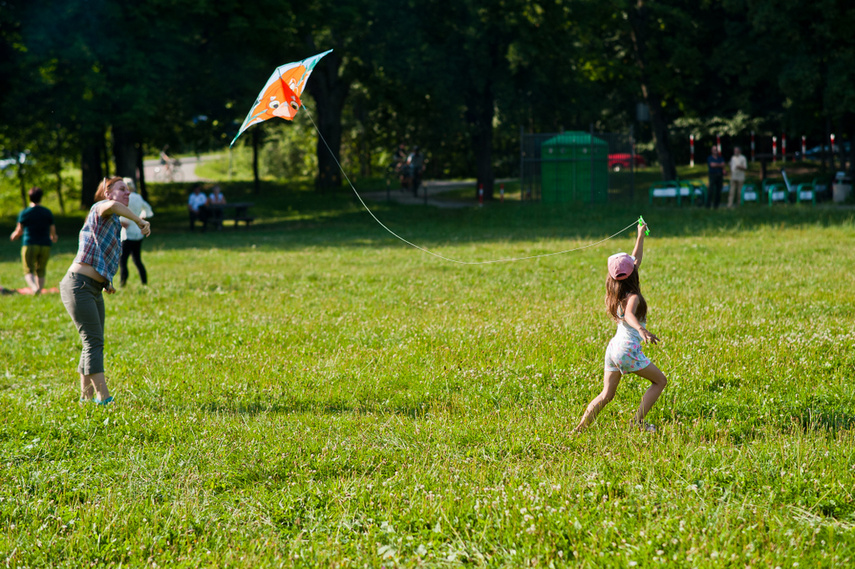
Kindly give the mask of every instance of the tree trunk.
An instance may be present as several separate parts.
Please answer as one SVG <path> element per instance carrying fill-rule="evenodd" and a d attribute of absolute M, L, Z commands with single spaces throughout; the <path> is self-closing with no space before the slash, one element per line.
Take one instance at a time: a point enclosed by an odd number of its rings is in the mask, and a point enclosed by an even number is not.
<path fill-rule="evenodd" d="M 677 176 L 676 168 L 668 139 L 667 121 L 662 108 L 662 97 L 651 80 L 648 70 L 646 55 L 646 48 L 648 25 L 648 13 L 643 0 L 637 0 L 635 7 L 628 10 L 633 52 L 636 64 L 640 72 L 640 84 L 643 97 L 649 109 L 654 140 L 660 165 L 660 170 L 664 180 L 675 180 Z"/>
<path fill-rule="evenodd" d="M 661 99 L 656 93 L 652 93 L 642 86 L 643 92 L 646 92 L 645 100 L 647 104 L 651 106 L 650 114 L 654 140 L 660 165 L 660 171 L 664 180 L 677 180 L 677 173 L 675 164 L 670 148 L 667 124 L 661 105 Z"/>
<path fill-rule="evenodd" d="M 94 202 L 94 196 L 98 185 L 102 179 L 102 173 L 101 152 L 103 144 L 103 134 L 99 132 L 83 132 L 81 136 L 81 209 L 89 209 Z"/>
<path fill-rule="evenodd" d="M 56 190 L 60 208 L 60 211 L 64 216 L 65 212 L 64 201 L 62 193 L 62 188 L 63 182 L 61 174 L 62 170 L 62 131 L 59 124 L 57 126 L 56 136 L 57 143 L 55 151 L 56 153 L 56 168 L 55 175 L 57 179 L 57 185 Z"/>
<path fill-rule="evenodd" d="M 342 61 L 337 51 L 325 57 L 316 67 L 310 80 L 307 85 L 307 89 L 316 102 L 316 124 L 319 134 L 316 150 L 318 162 L 318 174 L 316 180 L 316 190 L 320 192 L 339 189 L 342 183 L 341 172 L 338 165 L 341 150 L 342 130 L 342 115 L 344 104 L 350 89 L 350 82 L 339 75 Z"/>
<path fill-rule="evenodd" d="M 134 142 L 135 136 L 124 128 L 114 126 L 112 129 L 113 139 L 113 150 L 116 175 L 133 179 L 136 184 L 137 153 L 137 149 Z"/>
<path fill-rule="evenodd" d="M 493 199 L 494 190 L 494 172 L 492 158 L 493 126 L 495 100 L 492 75 L 500 58 L 497 43 L 491 42 L 488 47 L 488 57 L 490 64 L 490 68 L 483 80 L 483 85 L 473 85 L 467 97 L 467 106 L 466 117 L 472 128 L 472 143 L 475 156 L 476 178 L 476 200 L 482 187 L 485 200 Z"/>
<path fill-rule="evenodd" d="M 140 196 L 145 200 L 149 202 L 149 197 L 145 178 L 144 161 L 144 146 L 142 142 L 138 142 L 136 145 L 137 151 L 136 155 L 137 159 L 136 169 L 138 176 Z"/>
<path fill-rule="evenodd" d="M 25 169 L 25 163 L 19 160 L 17 167 L 17 175 L 19 179 L 20 190 L 22 201 L 23 208 L 27 208 L 29 204 L 28 193 L 26 189 L 26 185 L 24 167 Z"/>
<path fill-rule="evenodd" d="M 56 175 L 57 183 L 56 190 L 59 202 L 60 211 L 64 216 L 65 212 L 64 202 L 62 194 L 62 183 L 63 183 L 60 170 L 57 170 L 55 174 Z"/>
<path fill-rule="evenodd" d="M 492 100 L 488 102 L 486 97 L 483 102 L 484 106 L 480 110 L 480 120 L 474 125 L 473 144 L 475 152 L 477 181 L 476 186 L 476 199 L 479 188 L 483 187 L 485 200 L 493 199 L 494 190 L 494 173 L 492 159 L 493 125 Z"/>
<path fill-rule="evenodd" d="M 110 155 L 107 140 L 106 133 L 102 131 L 100 138 L 100 150 L 102 154 L 103 164 L 103 174 L 105 178 L 111 177 L 110 170 Z"/>
<path fill-rule="evenodd" d="M 254 185 L 254 194 L 260 194 L 260 183 L 258 165 L 258 159 L 260 135 L 260 127 L 257 125 L 252 131 L 252 142 L 253 156 L 252 161 Z"/>
<path fill-rule="evenodd" d="M 848 156 L 848 172 L 850 178 L 855 178 L 855 114 L 851 113 L 847 113 L 844 118 L 844 124 L 848 132 L 850 144 L 850 148 Z"/>

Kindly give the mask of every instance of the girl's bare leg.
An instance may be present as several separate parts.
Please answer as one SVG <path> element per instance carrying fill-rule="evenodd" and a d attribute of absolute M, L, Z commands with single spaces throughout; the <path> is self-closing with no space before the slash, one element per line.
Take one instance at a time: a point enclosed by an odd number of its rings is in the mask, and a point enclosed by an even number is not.
<path fill-rule="evenodd" d="M 667 384 L 667 379 L 663 372 L 656 367 L 652 362 L 651 364 L 644 368 L 635 372 L 633 372 L 641 377 L 649 380 L 652 384 L 643 395 L 640 406 L 634 418 L 635 422 L 642 423 L 646 415 L 658 399 Z"/>
<path fill-rule="evenodd" d="M 80 381 L 81 399 L 87 400 L 92 398 L 94 395 L 94 388 L 91 381 L 90 382 L 89 377 L 83 374 L 80 374 Z"/>
<path fill-rule="evenodd" d="M 81 397 L 85 399 L 91 399 L 96 393 L 99 401 L 105 401 L 110 395 L 106 384 L 104 372 L 87 375 L 81 374 Z"/>
<path fill-rule="evenodd" d="M 613 399 L 617 388 L 621 379 L 622 375 L 619 371 L 604 371 L 604 381 L 603 390 L 591 402 L 587 407 L 578 425 L 573 431 L 580 432 L 589 426 L 594 420 L 601 409 Z"/>

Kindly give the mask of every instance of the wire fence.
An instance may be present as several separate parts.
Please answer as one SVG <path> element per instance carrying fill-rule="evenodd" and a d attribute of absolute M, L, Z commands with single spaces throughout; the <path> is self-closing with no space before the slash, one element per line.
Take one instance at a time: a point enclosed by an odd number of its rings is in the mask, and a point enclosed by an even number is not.
<path fill-rule="evenodd" d="M 548 203 L 600 203 L 633 198 L 635 193 L 635 169 L 646 164 L 643 157 L 635 154 L 632 133 L 602 133 L 591 130 L 554 133 L 521 133 L 520 154 L 520 164 L 522 195 L 523 199 L 541 201 Z"/>

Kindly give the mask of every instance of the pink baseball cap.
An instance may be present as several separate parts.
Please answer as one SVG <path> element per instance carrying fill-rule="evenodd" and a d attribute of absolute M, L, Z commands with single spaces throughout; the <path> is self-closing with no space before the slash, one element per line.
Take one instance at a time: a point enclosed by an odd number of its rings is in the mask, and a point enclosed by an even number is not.
<path fill-rule="evenodd" d="M 607 262 L 609 274 L 614 280 L 623 280 L 631 275 L 635 268 L 635 258 L 632 256 L 625 253 L 618 253 L 609 257 Z"/>

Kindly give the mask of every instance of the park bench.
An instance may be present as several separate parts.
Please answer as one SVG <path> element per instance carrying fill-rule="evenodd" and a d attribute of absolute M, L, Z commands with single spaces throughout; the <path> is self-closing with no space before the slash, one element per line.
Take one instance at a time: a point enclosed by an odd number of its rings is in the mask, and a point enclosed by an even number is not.
<path fill-rule="evenodd" d="M 679 205 L 680 197 L 680 190 L 678 182 L 674 181 L 667 181 L 665 182 L 660 182 L 652 185 L 649 191 L 649 202 L 652 206 L 655 199 L 663 199 L 676 198 Z"/>
<path fill-rule="evenodd" d="M 809 201 L 812 205 L 816 205 L 816 180 L 812 183 L 802 183 L 797 185 L 795 191 L 797 203 L 807 202 Z"/>
<path fill-rule="evenodd" d="M 777 202 L 788 202 L 790 197 L 788 189 L 783 183 L 768 183 L 768 181 L 764 181 L 764 189 L 769 205 L 772 205 Z"/>
<path fill-rule="evenodd" d="M 707 190 L 705 185 L 696 181 L 682 180 L 659 182 L 651 186 L 649 193 L 649 203 L 652 205 L 657 198 L 666 200 L 670 198 L 675 198 L 678 206 L 682 205 L 684 198 L 688 198 L 688 203 L 690 204 L 699 200 L 702 205 L 705 200 Z"/>
<path fill-rule="evenodd" d="M 740 199 L 740 204 L 743 204 L 747 202 L 759 202 L 759 193 L 755 184 L 752 183 L 748 184 L 743 184 Z"/>
<path fill-rule="evenodd" d="M 242 221 L 248 227 L 255 219 L 249 212 L 249 208 L 255 204 L 251 202 L 234 202 L 236 203 L 214 204 L 210 206 L 212 213 L 211 220 L 217 229 L 221 229 L 223 221 L 230 220 L 234 222 L 234 227 L 238 227 Z M 218 209 L 221 215 L 216 214 Z"/>

